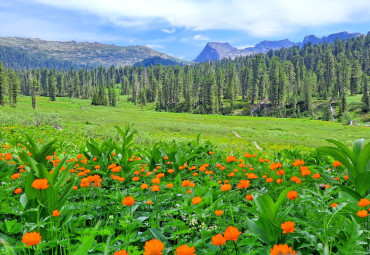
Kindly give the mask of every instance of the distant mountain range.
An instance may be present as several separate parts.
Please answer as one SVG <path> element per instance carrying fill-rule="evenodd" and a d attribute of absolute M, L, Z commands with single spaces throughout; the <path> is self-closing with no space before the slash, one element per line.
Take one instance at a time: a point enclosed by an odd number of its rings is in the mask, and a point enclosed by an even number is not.
<path fill-rule="evenodd" d="M 58 41 L 49 41 L 32 38 L 10 37 L 0 37 L 0 59 L 6 67 L 11 67 L 17 69 L 24 69 L 45 67 L 48 68 L 67 69 L 71 67 L 94 67 L 101 66 L 108 67 L 112 65 L 117 67 L 121 66 L 132 65 L 143 62 L 148 66 L 152 61 L 155 63 L 188 64 L 192 62 L 176 58 L 161 52 L 156 51 L 148 47 L 142 46 L 120 46 L 97 43 L 68 41 L 64 42 Z"/>
<path fill-rule="evenodd" d="M 337 39 L 342 40 L 346 40 L 362 35 L 361 33 L 357 33 L 339 32 L 341 33 L 336 33 L 320 38 L 314 35 L 310 35 L 305 37 L 303 41 L 298 43 L 292 42 L 288 39 L 275 41 L 262 41 L 253 47 L 248 47 L 243 49 L 239 49 L 230 45 L 229 43 L 209 42 L 198 56 L 193 60 L 196 62 L 202 62 L 218 60 L 225 58 L 234 58 L 238 56 L 245 56 L 250 55 L 256 53 L 266 53 L 270 50 L 275 50 L 283 48 L 288 48 L 294 46 L 298 46 L 300 47 L 307 43 L 317 44 L 320 43 L 333 43 Z"/>

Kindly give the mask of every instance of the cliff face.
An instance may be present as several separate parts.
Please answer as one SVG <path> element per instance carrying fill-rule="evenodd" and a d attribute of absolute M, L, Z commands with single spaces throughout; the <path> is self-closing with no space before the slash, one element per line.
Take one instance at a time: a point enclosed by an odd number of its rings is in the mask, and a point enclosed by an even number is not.
<path fill-rule="evenodd" d="M 306 36 L 303 41 L 303 44 L 310 43 L 314 44 L 321 43 L 332 43 L 337 39 L 342 40 L 346 40 L 362 35 L 361 33 L 357 33 L 339 32 L 341 33 L 336 33 L 320 38 L 314 35 Z"/>
<path fill-rule="evenodd" d="M 262 41 L 253 47 L 249 47 L 244 49 L 238 49 L 232 46 L 228 43 L 209 42 L 198 56 L 193 60 L 196 62 L 202 62 L 218 60 L 225 58 L 234 58 L 238 56 L 244 56 L 249 55 L 255 53 L 266 53 L 270 50 L 275 50 L 283 48 L 289 48 L 293 46 L 298 46 L 300 47 L 307 43 L 317 44 L 318 43 L 333 43 L 336 39 L 345 40 L 356 37 L 362 35 L 361 33 L 356 33 L 340 32 L 342 33 L 337 33 L 324 37 L 320 38 L 314 35 L 310 35 L 305 37 L 302 43 L 300 42 L 296 43 L 289 40 L 288 39 L 275 41 Z"/>

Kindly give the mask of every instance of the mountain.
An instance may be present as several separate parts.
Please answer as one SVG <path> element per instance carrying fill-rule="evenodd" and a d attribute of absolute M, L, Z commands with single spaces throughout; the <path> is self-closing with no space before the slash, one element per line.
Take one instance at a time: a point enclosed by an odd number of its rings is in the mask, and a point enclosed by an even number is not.
<path fill-rule="evenodd" d="M 356 37 L 362 35 L 361 33 L 356 33 L 340 32 L 325 37 L 319 38 L 314 35 L 306 36 L 301 44 L 299 41 L 298 43 L 292 42 L 288 39 L 275 41 L 262 41 L 253 47 L 249 47 L 242 49 L 238 49 L 232 46 L 228 43 L 211 42 L 207 43 L 205 47 L 202 51 L 194 60 L 196 62 L 205 62 L 208 60 L 212 61 L 219 60 L 225 58 L 231 58 L 233 59 L 238 56 L 245 56 L 257 53 L 266 53 L 270 50 L 275 50 L 283 48 L 288 48 L 294 46 L 302 46 L 307 43 L 317 44 L 318 43 L 333 43 L 336 39 L 345 40 Z"/>
<path fill-rule="evenodd" d="M 310 43 L 314 44 L 321 43 L 332 43 L 337 39 L 342 40 L 346 40 L 362 35 L 361 33 L 349 33 L 345 31 L 345 32 L 336 33 L 320 38 L 314 35 L 310 35 L 305 37 L 303 41 L 303 44 Z"/>
<path fill-rule="evenodd" d="M 10 67 L 18 69 L 40 68 L 41 67 L 63 69 L 67 69 L 71 67 L 94 67 L 101 66 L 108 67 L 112 65 L 118 67 L 120 66 L 133 65 L 146 59 L 154 58 L 173 61 L 170 63 L 183 64 L 188 64 L 189 62 L 171 56 L 144 46 L 121 46 L 111 45 L 94 42 L 82 42 L 68 41 L 64 42 L 58 41 L 48 41 L 35 38 L 7 37 L 0 37 L 0 59 L 6 67 Z"/>

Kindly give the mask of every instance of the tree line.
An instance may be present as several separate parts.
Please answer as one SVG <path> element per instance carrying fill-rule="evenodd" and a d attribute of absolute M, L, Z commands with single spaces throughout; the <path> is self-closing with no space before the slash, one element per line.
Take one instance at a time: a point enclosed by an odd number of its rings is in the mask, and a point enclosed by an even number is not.
<path fill-rule="evenodd" d="M 128 100 L 136 104 L 156 103 L 156 110 L 205 114 L 229 114 L 238 109 L 247 115 L 251 114 L 281 117 L 296 117 L 313 115 L 313 99 L 334 102 L 339 105 L 339 115 L 348 111 L 347 95 L 362 94 L 362 111 L 369 111 L 369 90 L 368 83 L 370 72 L 370 35 L 357 37 L 346 41 L 337 40 L 331 44 L 306 44 L 301 48 L 295 47 L 272 50 L 265 54 L 256 54 L 249 56 L 183 66 L 150 65 L 146 67 L 139 66 L 84 68 L 61 71 L 46 68 L 16 71 L 9 69 L 3 75 L 8 81 L 6 87 L 0 79 L 0 103 L 4 104 L 5 95 L 12 99 L 15 106 L 18 87 L 21 94 L 35 96 L 35 95 L 48 96 L 52 101 L 59 97 L 92 99 L 92 105 L 116 105 L 118 93 L 128 96 Z M 321 110 L 323 116 L 328 114 L 328 106 Z"/>

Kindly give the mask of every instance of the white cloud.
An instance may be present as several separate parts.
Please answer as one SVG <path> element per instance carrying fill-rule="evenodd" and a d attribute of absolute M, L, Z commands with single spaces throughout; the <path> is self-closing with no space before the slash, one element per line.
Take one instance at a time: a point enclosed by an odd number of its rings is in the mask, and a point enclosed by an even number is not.
<path fill-rule="evenodd" d="M 204 41 L 208 41 L 211 39 L 209 37 L 199 34 L 193 36 L 193 40 Z"/>
<path fill-rule="evenodd" d="M 162 29 L 160 30 L 166 33 L 171 34 L 177 31 L 176 30 L 174 27 L 170 30 L 168 29 Z"/>
<path fill-rule="evenodd" d="M 147 46 L 145 47 L 153 48 L 157 48 L 161 49 L 165 47 L 163 45 L 155 44 L 148 44 L 144 46 Z"/>
<path fill-rule="evenodd" d="M 369 0 L 258 0 L 202 0 L 134 0 L 65 0 L 61 1 L 51 0 L 31 0 L 36 2 L 50 5 L 60 8 L 84 11 L 94 14 L 119 26 L 128 27 L 134 27 L 140 29 L 147 29 L 155 27 L 180 27 L 190 30 L 198 31 L 212 29 L 235 30 L 242 31 L 254 36 L 269 36 L 285 34 L 301 29 L 318 26 L 345 23 L 370 22 L 370 7 Z M 161 30 L 167 33 L 172 31 L 168 29 Z"/>
<path fill-rule="evenodd" d="M 238 49 L 243 49 L 253 47 L 256 45 L 245 45 L 243 46 L 234 46 Z"/>

